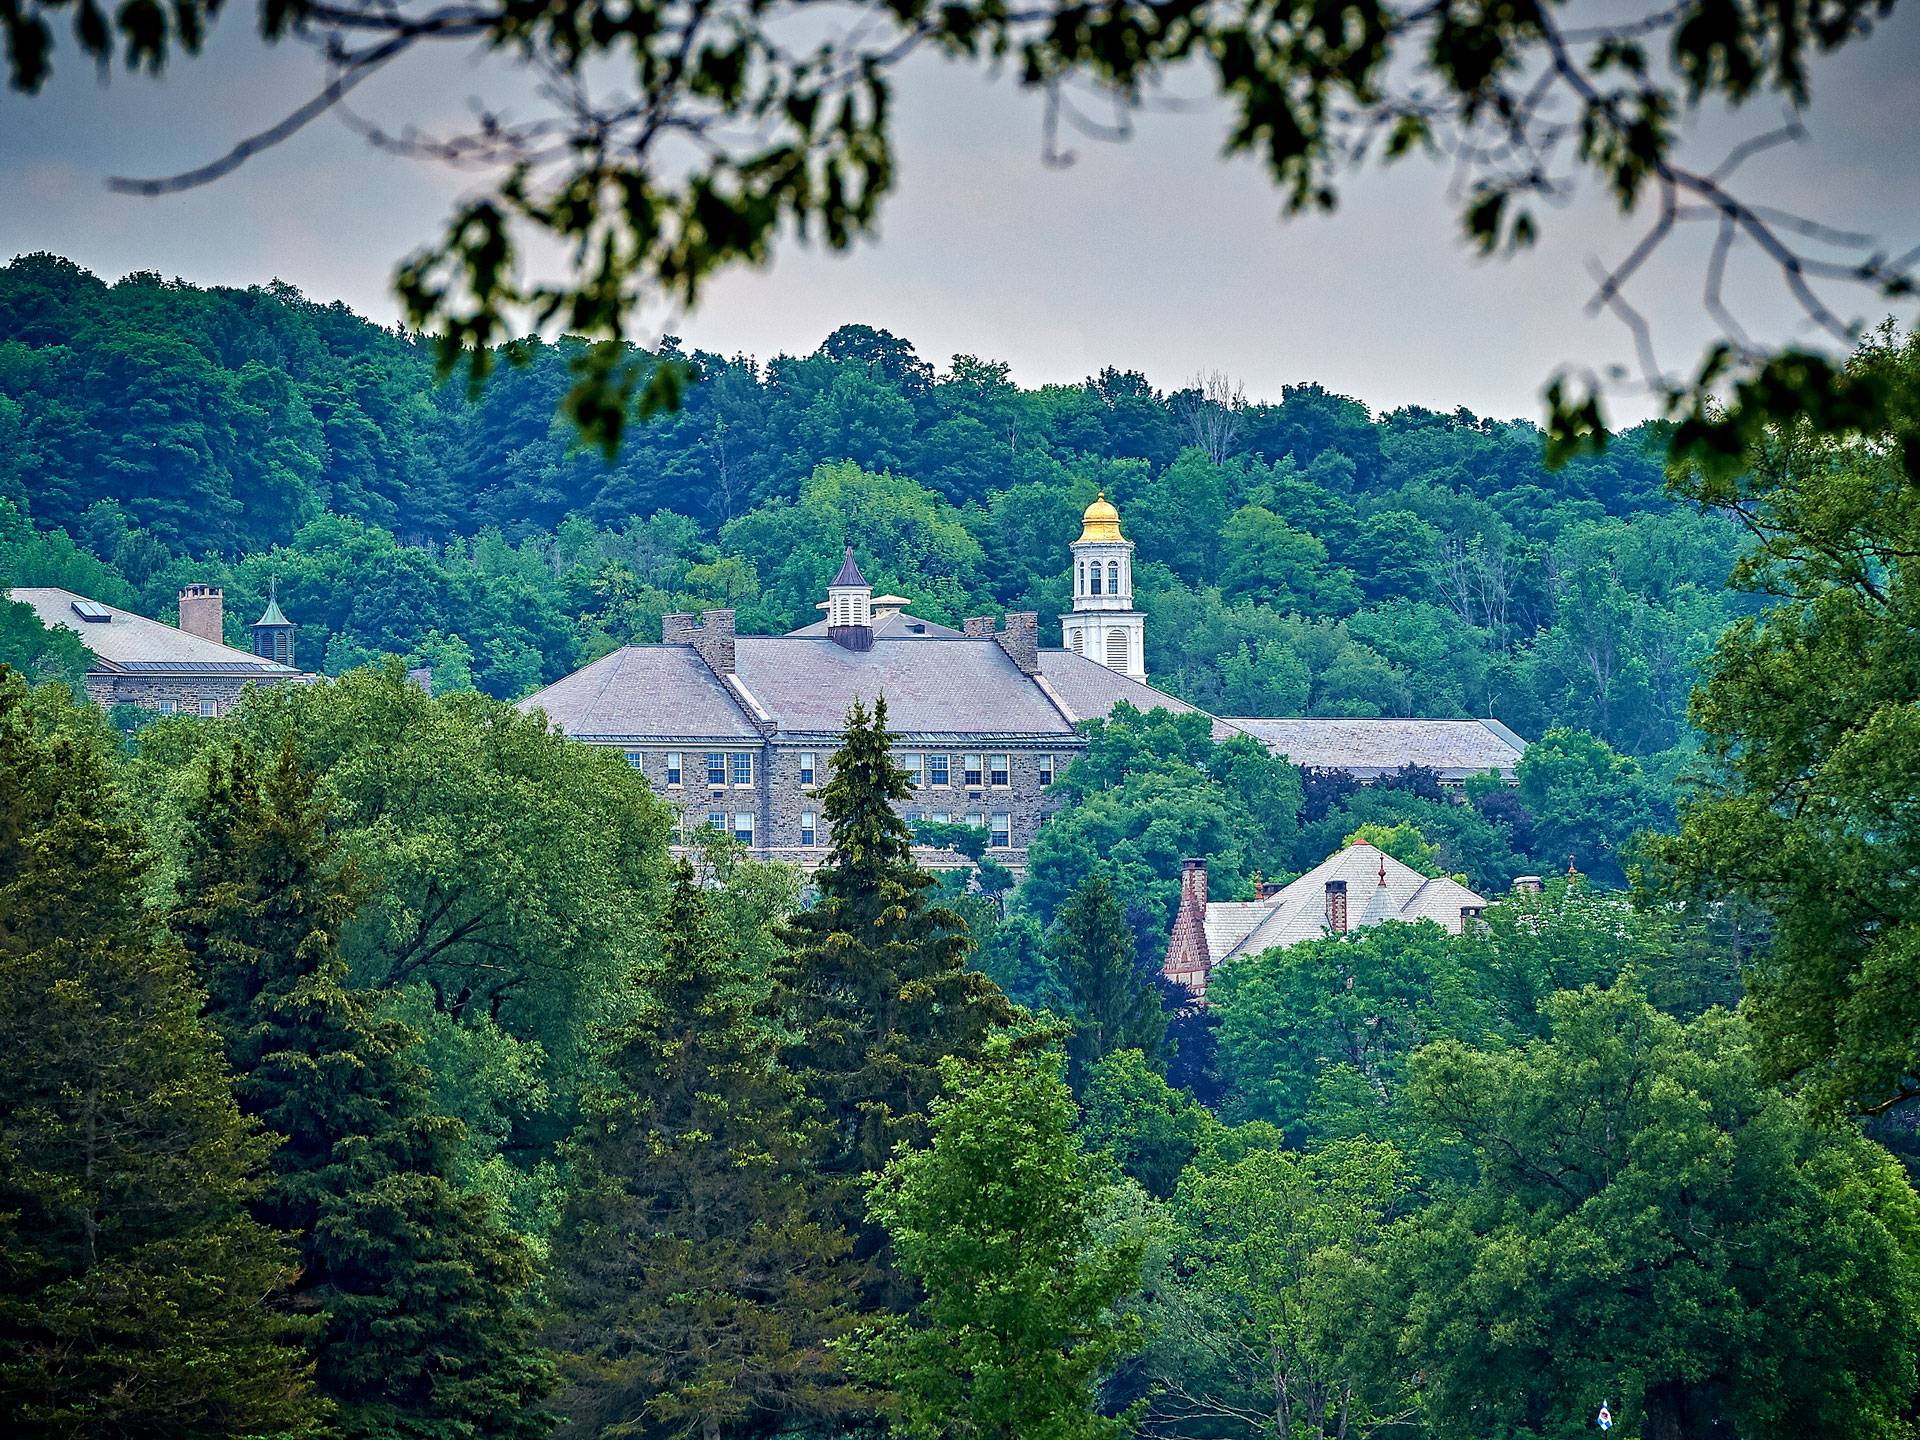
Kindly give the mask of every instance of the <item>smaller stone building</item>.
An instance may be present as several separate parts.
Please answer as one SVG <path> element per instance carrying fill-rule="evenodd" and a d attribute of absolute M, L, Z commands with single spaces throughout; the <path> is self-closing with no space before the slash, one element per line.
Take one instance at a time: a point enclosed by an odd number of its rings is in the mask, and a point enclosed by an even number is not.
<path fill-rule="evenodd" d="M 254 654 L 223 643 L 224 597 L 220 587 L 193 583 L 180 592 L 177 627 L 56 587 L 19 587 L 8 591 L 10 599 L 30 606 L 45 626 L 71 630 L 94 656 L 84 680 L 88 696 L 103 707 L 127 703 L 166 714 L 218 715 L 234 705 L 248 684 L 280 684 L 307 680 L 293 664 L 293 628 L 274 599 L 253 629 Z"/>
<path fill-rule="evenodd" d="M 1342 850 L 1292 882 L 1245 902 L 1209 902 L 1206 860 L 1184 861 L 1181 901 L 1171 933 L 1162 973 L 1203 1000 L 1210 973 L 1228 960 L 1331 935 L 1342 935 L 1388 921 L 1416 922 L 1429 919 L 1456 936 L 1485 909 L 1486 899 L 1448 877 L 1427 877 L 1368 843 L 1357 843 Z"/>
<path fill-rule="evenodd" d="M 1223 726 L 1249 734 L 1296 765 L 1312 769 L 1346 772 L 1366 784 L 1407 764 L 1434 771 L 1443 786 L 1461 786 L 1468 778 L 1493 771 L 1511 785 L 1528 742 L 1504 724 L 1495 719 L 1240 717 L 1223 719 Z"/>

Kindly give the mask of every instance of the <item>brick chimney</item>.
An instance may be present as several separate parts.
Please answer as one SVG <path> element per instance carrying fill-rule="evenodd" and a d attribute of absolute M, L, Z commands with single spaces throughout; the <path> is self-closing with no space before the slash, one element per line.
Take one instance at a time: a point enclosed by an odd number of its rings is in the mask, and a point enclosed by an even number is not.
<path fill-rule="evenodd" d="M 1018 669 L 1024 674 L 1035 675 L 1039 673 L 1037 612 L 1007 612 L 1005 619 L 1005 628 L 996 638 Z"/>
<path fill-rule="evenodd" d="M 968 617 L 963 620 L 963 635 L 972 638 L 980 638 L 992 636 L 995 630 L 995 622 L 991 616 L 984 617 Z"/>
<path fill-rule="evenodd" d="M 1346 880 L 1328 880 L 1325 885 L 1325 921 L 1328 931 L 1333 934 L 1346 934 L 1349 928 L 1348 913 L 1348 888 Z"/>
<path fill-rule="evenodd" d="M 1208 893 L 1207 861 L 1203 858 L 1190 858 L 1183 861 L 1180 904 L 1175 918 L 1162 971 L 1168 980 L 1184 986 L 1198 998 L 1203 997 L 1211 964 L 1209 947 L 1204 928 Z"/>
<path fill-rule="evenodd" d="M 224 600 L 222 587 L 201 583 L 192 583 L 180 589 L 178 603 L 178 628 L 197 637 L 224 645 Z"/>

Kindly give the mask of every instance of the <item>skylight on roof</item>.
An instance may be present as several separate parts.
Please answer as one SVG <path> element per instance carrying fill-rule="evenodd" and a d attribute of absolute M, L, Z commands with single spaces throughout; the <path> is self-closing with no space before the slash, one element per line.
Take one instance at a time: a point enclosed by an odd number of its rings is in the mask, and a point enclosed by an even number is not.
<path fill-rule="evenodd" d="M 98 602 L 86 599 L 72 601 L 71 608 L 85 623 L 110 623 L 112 616 L 111 610 Z"/>

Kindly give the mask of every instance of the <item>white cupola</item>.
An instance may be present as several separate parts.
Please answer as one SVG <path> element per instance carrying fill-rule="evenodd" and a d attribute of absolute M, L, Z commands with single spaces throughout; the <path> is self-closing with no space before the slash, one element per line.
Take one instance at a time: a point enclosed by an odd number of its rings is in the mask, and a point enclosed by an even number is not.
<path fill-rule="evenodd" d="M 1131 567 L 1134 547 L 1121 533 L 1118 510 L 1101 494 L 1083 513 L 1083 532 L 1072 545 L 1073 611 L 1061 617 L 1065 647 L 1144 683 L 1144 615 L 1134 608 Z"/>
<path fill-rule="evenodd" d="M 845 549 L 842 567 L 828 585 L 827 621 L 830 636 L 845 648 L 859 650 L 870 649 L 872 642 L 873 606 L 872 588 L 861 573 L 849 544 Z"/>

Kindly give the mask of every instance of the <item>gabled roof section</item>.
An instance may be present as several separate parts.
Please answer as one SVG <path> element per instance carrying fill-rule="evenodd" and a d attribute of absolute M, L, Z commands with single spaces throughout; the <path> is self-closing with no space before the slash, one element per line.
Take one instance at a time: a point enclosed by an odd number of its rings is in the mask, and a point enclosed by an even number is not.
<path fill-rule="evenodd" d="M 550 721 L 574 738 L 607 742 L 649 740 L 758 739 L 759 732 L 730 692 L 690 645 L 649 645 L 618 649 L 516 703 L 522 711 L 544 711 Z"/>
<path fill-rule="evenodd" d="M 1357 779 L 1370 780 L 1409 764 L 1435 770 L 1442 780 L 1460 781 L 1492 769 L 1511 779 L 1528 743 L 1506 726 L 1492 719 L 1254 718 L 1231 717 L 1223 723 L 1254 736 L 1296 765 L 1351 772 Z"/>
<path fill-rule="evenodd" d="M 1326 885 L 1330 881 L 1346 882 L 1351 929 L 1359 929 L 1390 920 L 1410 923 L 1428 919 L 1458 934 L 1461 908 L 1480 908 L 1489 902 L 1450 877 L 1429 878 L 1368 843 L 1358 843 L 1340 851 L 1283 888 L 1268 901 L 1209 904 L 1205 925 L 1215 965 L 1235 955 L 1251 955 L 1326 935 Z"/>
<path fill-rule="evenodd" d="M 8 592 L 10 598 L 31 607 L 44 625 L 71 630 L 95 656 L 97 668 L 104 671 L 147 674 L 186 673 L 285 678 L 302 673 L 288 666 L 194 635 L 164 623 L 58 587 L 17 587 Z M 105 621 L 85 621 L 75 606 L 94 606 L 107 613 Z"/>
<path fill-rule="evenodd" d="M 1144 712 L 1160 707 L 1174 713 L 1192 713 L 1198 708 L 1170 694 L 1133 679 L 1086 656 L 1067 649 L 1043 649 L 1038 653 L 1042 676 L 1078 720 L 1106 717 L 1120 702 L 1130 703 Z"/>
<path fill-rule="evenodd" d="M 878 634 L 869 650 L 849 650 L 820 635 L 801 633 L 777 637 L 738 637 L 735 654 L 736 676 L 775 720 L 781 733 L 837 735 L 843 731 L 847 712 L 856 697 L 869 704 L 884 694 L 890 731 L 904 739 L 1072 736 L 1072 726 L 1041 688 L 1019 670 L 994 638 L 891 638 Z"/>

